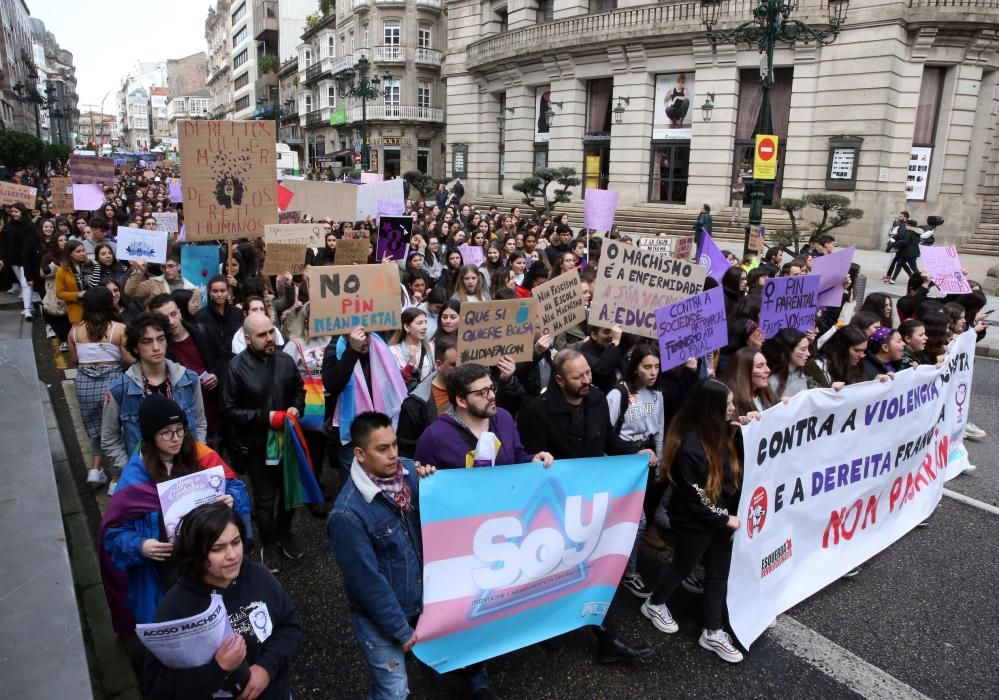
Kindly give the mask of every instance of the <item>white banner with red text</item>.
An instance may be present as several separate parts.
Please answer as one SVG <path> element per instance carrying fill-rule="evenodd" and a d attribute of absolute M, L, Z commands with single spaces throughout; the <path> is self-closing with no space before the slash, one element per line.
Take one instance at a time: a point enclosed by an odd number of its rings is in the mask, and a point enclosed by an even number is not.
<path fill-rule="evenodd" d="M 952 344 L 941 367 L 921 366 L 898 373 L 893 380 L 882 383 L 872 381 L 850 386 L 838 392 L 824 389 L 806 391 L 764 412 L 761 419 L 743 427 L 745 454 L 743 489 L 738 515 L 742 524 L 734 539 L 727 600 L 732 629 L 747 648 L 779 613 L 786 611 L 892 544 L 931 515 L 942 496 L 943 484 L 970 466 L 962 438 L 967 420 L 974 359 L 975 333 L 963 333 Z"/>

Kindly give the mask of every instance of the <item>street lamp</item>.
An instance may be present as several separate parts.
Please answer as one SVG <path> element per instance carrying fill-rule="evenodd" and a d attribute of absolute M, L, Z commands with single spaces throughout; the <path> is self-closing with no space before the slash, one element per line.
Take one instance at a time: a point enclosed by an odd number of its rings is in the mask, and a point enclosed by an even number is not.
<path fill-rule="evenodd" d="M 714 30 L 721 8 L 721 0 L 701 0 L 700 8 L 702 21 L 706 29 L 706 39 L 714 46 L 721 44 L 745 44 L 757 48 L 761 55 L 762 100 L 753 133 L 755 142 L 756 135 L 773 133 L 773 123 L 771 111 L 771 93 L 773 86 L 773 55 L 775 46 L 779 43 L 793 46 L 799 42 L 807 44 L 813 41 L 825 45 L 833 43 L 846 19 L 849 0 L 827 0 L 829 24 L 823 26 L 813 27 L 790 17 L 797 8 L 796 0 L 760 0 L 752 11 L 752 18 L 729 30 Z M 765 189 L 762 181 L 754 177 L 750 192 L 749 225 L 758 227 L 762 222 L 762 211 Z M 744 253 L 748 252 L 749 232 L 747 228 L 744 244 Z"/>
<path fill-rule="evenodd" d="M 706 99 L 704 103 L 701 107 L 702 111 L 702 120 L 705 122 L 710 122 L 714 105 L 715 93 L 708 92 L 706 95 Z"/>
<path fill-rule="evenodd" d="M 34 107 L 36 126 L 36 137 L 41 139 L 40 128 L 40 114 L 39 109 L 41 105 L 45 105 L 46 99 L 41 96 L 35 88 L 31 86 L 26 86 L 23 82 L 19 82 L 13 86 L 17 101 L 26 104 L 32 104 Z"/>
<path fill-rule="evenodd" d="M 623 124 L 623 116 L 626 110 L 624 105 L 626 104 L 630 106 L 630 97 L 619 97 L 617 105 L 613 108 L 614 118 L 614 122 L 617 124 Z"/>
<path fill-rule="evenodd" d="M 372 67 L 366 56 L 360 56 L 354 68 L 348 68 L 334 77 L 338 93 L 341 98 L 360 99 L 362 108 L 361 123 L 361 170 L 367 170 L 370 165 L 370 155 L 367 140 L 367 122 L 366 101 L 380 98 L 387 99 L 388 82 L 393 79 L 391 74 L 387 72 L 381 77 L 375 75 L 367 76 Z"/>

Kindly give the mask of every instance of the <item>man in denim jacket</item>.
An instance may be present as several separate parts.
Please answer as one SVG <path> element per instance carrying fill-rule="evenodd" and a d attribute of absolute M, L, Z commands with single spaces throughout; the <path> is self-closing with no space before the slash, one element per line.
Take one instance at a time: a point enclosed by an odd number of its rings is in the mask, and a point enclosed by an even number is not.
<path fill-rule="evenodd" d="M 339 494 L 327 524 L 334 557 L 342 572 L 354 635 L 369 668 L 369 699 L 404 698 L 409 694 L 405 657 L 417 641 L 415 625 L 422 608 L 422 549 L 418 508 L 418 468 L 421 475 L 429 474 L 434 468 L 419 466 L 407 470 L 399 460 L 396 436 L 389 417 L 374 411 L 356 415 L 351 426 L 351 441 L 354 446 L 354 457 L 349 478 Z M 492 698 L 484 668 L 481 664 L 465 671 L 476 698 Z"/>

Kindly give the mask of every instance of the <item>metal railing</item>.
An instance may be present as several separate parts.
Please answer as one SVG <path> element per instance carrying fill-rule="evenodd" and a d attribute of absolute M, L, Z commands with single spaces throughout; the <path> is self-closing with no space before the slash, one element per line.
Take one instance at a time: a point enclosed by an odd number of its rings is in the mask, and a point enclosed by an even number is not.
<path fill-rule="evenodd" d="M 443 59 L 443 53 L 437 50 L 420 47 L 416 49 L 415 56 L 415 63 L 429 65 L 438 66 L 442 65 Z"/>
<path fill-rule="evenodd" d="M 415 0 L 415 3 L 418 7 L 422 7 L 439 10 L 442 9 L 442 0 Z"/>
<path fill-rule="evenodd" d="M 351 0 L 351 8 L 352 12 L 356 12 L 360 10 L 365 10 L 369 9 L 369 4 L 370 0 Z"/>
<path fill-rule="evenodd" d="M 398 120 L 443 123 L 443 109 L 416 106 L 412 105 L 366 105 L 367 120 Z M 359 122 L 362 118 L 362 106 L 353 106 L 348 111 L 348 119 L 352 122 Z"/>
<path fill-rule="evenodd" d="M 376 63 L 398 63 L 405 62 L 406 58 L 406 53 L 404 47 L 397 45 L 387 45 L 385 46 L 377 46 L 373 47 L 373 61 Z"/>

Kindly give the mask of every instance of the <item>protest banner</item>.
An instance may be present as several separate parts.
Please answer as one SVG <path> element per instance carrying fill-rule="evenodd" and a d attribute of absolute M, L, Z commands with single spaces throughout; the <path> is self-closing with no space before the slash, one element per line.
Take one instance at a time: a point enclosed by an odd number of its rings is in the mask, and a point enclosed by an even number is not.
<path fill-rule="evenodd" d="M 23 203 L 29 210 L 35 207 L 37 189 L 35 188 L 8 182 L 0 182 L 0 206 L 8 206 L 17 203 Z"/>
<path fill-rule="evenodd" d="M 966 294 L 971 292 L 971 288 L 966 277 L 963 272 L 958 254 L 954 246 L 928 246 L 920 245 L 920 254 L 925 264 L 927 272 L 935 285 L 945 294 Z"/>
<path fill-rule="evenodd" d="M 333 221 L 355 221 L 358 186 L 348 183 L 302 180 L 292 180 L 284 179 L 279 187 L 291 192 L 292 196 L 288 203 L 296 210 L 315 219 L 329 219 Z"/>
<path fill-rule="evenodd" d="M 845 282 L 854 255 L 855 245 L 848 248 L 814 258 L 812 262 L 812 273 L 820 276 L 818 306 L 825 307 L 841 307 Z"/>
<path fill-rule="evenodd" d="M 578 270 L 571 270 L 556 277 L 532 290 L 532 296 L 537 300 L 538 310 L 538 325 L 541 329 L 542 334 L 549 334 L 554 337 L 566 330 L 583 322 L 586 316 Z"/>
<path fill-rule="evenodd" d="M 976 335 L 963 332 L 952 345 L 941 367 L 923 365 L 897 373 L 891 382 L 862 382 L 840 390 L 816 389 L 799 393 L 786 404 L 779 403 L 742 428 L 745 451 L 742 493 L 738 514 L 742 527 L 735 533 L 727 598 L 730 621 L 739 640 L 747 649 L 776 616 L 828 585 L 885 548 L 930 516 L 942 497 L 943 483 L 970 467 L 962 438 L 968 415 Z"/>
<path fill-rule="evenodd" d="M 793 328 L 806 332 L 814 331 L 817 308 L 818 292 L 820 280 L 818 275 L 803 276 L 770 278 L 765 283 L 761 300 L 760 325 L 764 332 L 765 338 L 769 339 L 785 328 Z"/>
<path fill-rule="evenodd" d="M 308 249 L 306 245 L 296 244 L 275 243 L 266 245 L 266 254 L 262 271 L 263 275 L 280 275 L 287 272 L 293 275 L 301 274 L 305 266 L 305 259 Z"/>
<path fill-rule="evenodd" d="M 166 262 L 166 258 L 168 247 L 168 235 L 166 231 L 150 230 L 128 227 L 119 227 L 117 239 L 117 256 L 119 260 L 125 260 L 142 259 L 149 262 L 162 264 Z"/>
<path fill-rule="evenodd" d="M 225 495 L 226 479 L 223 467 L 217 466 L 156 484 L 163 520 L 163 525 L 169 542 L 174 542 L 176 530 L 181 518 L 198 506 L 214 502 L 220 497 Z"/>
<path fill-rule="evenodd" d="M 203 612 L 186 618 L 156 623 L 141 623 L 136 625 L 136 634 L 141 644 L 165 666 L 174 669 L 194 669 L 209 663 L 226 638 L 234 635 L 221 594 L 211 593 L 209 607 Z"/>
<path fill-rule="evenodd" d="M 446 672 L 519 649 L 583 626 L 602 624 L 634 544 L 648 473 L 648 461 L 644 454 L 556 461 L 546 470 L 535 464 L 442 470 L 420 484 L 420 507 L 423 550 L 424 609 L 417 626 L 416 657 L 439 672 Z"/>
<path fill-rule="evenodd" d="M 337 241 L 335 252 L 335 261 L 337 265 L 364 265 L 368 263 L 370 258 L 370 242 L 366 239 L 342 239 Z"/>
<path fill-rule="evenodd" d="M 376 260 L 381 261 L 387 257 L 393 260 L 404 260 L 408 252 L 413 220 L 409 217 L 381 216 L 379 220 L 376 250 Z"/>
<path fill-rule="evenodd" d="M 605 239 L 598 266 L 597 281 L 588 322 L 591 326 L 609 327 L 619 323 L 624 331 L 655 339 L 659 337 L 656 326 L 655 309 L 700 292 L 703 287 L 706 274 L 705 268 L 692 262 L 677 260 L 655 253 L 644 251 L 637 246 Z"/>
<path fill-rule="evenodd" d="M 515 362 L 533 360 L 535 321 L 537 317 L 537 301 L 532 298 L 483 302 L 462 303 L 459 322 L 457 351 L 459 365 L 473 362 L 487 366 L 495 366 L 501 357 L 508 356 Z"/>
<path fill-rule="evenodd" d="M 480 266 L 485 262 L 485 255 L 482 246 L 467 244 L 461 244 L 456 248 L 462 257 L 462 264 Z"/>
<path fill-rule="evenodd" d="M 165 231 L 169 233 L 177 233 L 179 230 L 179 218 L 177 212 L 155 212 L 151 214 L 157 223 L 156 230 Z"/>
<path fill-rule="evenodd" d="M 660 370 L 664 371 L 680 365 L 690 358 L 698 358 L 726 346 L 728 342 L 727 322 L 723 291 L 720 286 L 657 309 L 655 315 L 660 351 Z"/>
<path fill-rule="evenodd" d="M 264 239 L 266 244 L 297 244 L 314 248 L 322 248 L 325 244 L 325 239 L 330 230 L 330 225 L 322 223 L 306 223 L 304 224 L 271 224 L 264 227 Z"/>
<path fill-rule="evenodd" d="M 275 122 L 266 120 L 238 121 L 182 120 L 178 123 L 186 233 L 187 240 L 194 241 L 260 237 L 265 225 L 277 223 Z"/>
<path fill-rule="evenodd" d="M 349 334 L 354 328 L 363 327 L 366 331 L 395 330 L 400 327 L 400 277 L 398 265 L 393 264 L 376 264 L 372 265 L 310 267 L 307 272 L 310 292 L 310 320 L 309 331 L 311 337 Z"/>
<path fill-rule="evenodd" d="M 75 183 L 72 189 L 73 199 L 73 206 L 75 210 L 86 211 L 95 211 L 101 208 L 106 200 L 101 186 L 96 184 L 85 184 Z"/>
<path fill-rule="evenodd" d="M 680 260 L 690 260 L 693 254 L 694 242 L 693 236 L 674 236 L 655 235 L 639 237 L 636 242 L 640 249 L 661 254 Z"/>
<path fill-rule="evenodd" d="M 368 184 L 383 181 L 383 176 L 381 173 L 369 172 L 362 172 L 360 176 L 360 180 L 362 184 Z"/>
<path fill-rule="evenodd" d="M 101 184 L 109 186 L 113 185 L 115 177 L 115 164 L 112 159 L 103 157 L 78 155 L 69 156 L 69 166 L 70 176 L 74 184 Z"/>
<path fill-rule="evenodd" d="M 51 194 L 49 204 L 49 208 L 51 213 L 66 214 L 74 212 L 73 201 L 72 182 L 71 178 L 65 177 L 52 177 L 50 180 Z"/>
<path fill-rule="evenodd" d="M 181 247 L 181 275 L 200 290 L 202 307 L 208 304 L 207 292 L 209 280 L 220 271 L 220 251 L 216 245 L 198 245 L 188 244 Z"/>
<path fill-rule="evenodd" d="M 702 240 L 698 257 L 698 263 L 707 269 L 708 275 L 720 283 L 724 274 L 731 266 L 725 256 L 711 237 L 707 231 L 702 229 Z"/>
<path fill-rule="evenodd" d="M 391 180 L 366 184 L 357 187 L 356 194 L 356 212 L 352 220 L 361 221 L 368 217 L 377 218 L 379 202 L 398 202 L 404 204 L 405 200 L 404 191 L 405 182 L 401 177 Z"/>
<path fill-rule="evenodd" d="M 587 188 L 584 195 L 584 226 L 588 229 L 599 231 L 609 231 L 613 227 L 619 193 L 615 191 Z"/>

